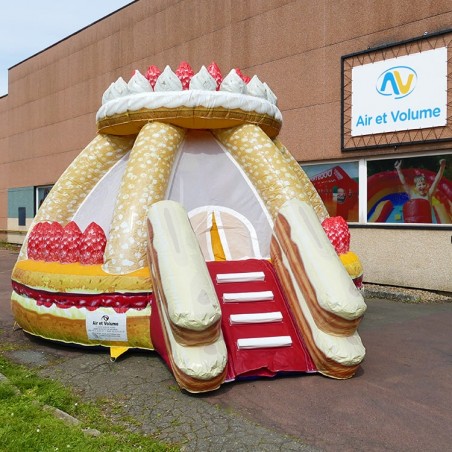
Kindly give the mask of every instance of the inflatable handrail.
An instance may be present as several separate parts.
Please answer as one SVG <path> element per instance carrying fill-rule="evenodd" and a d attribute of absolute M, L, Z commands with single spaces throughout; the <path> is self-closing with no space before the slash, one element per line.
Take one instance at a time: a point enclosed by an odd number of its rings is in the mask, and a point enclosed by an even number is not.
<path fill-rule="evenodd" d="M 172 201 L 161 201 L 150 207 L 148 214 L 149 242 L 149 259 L 156 298 L 167 314 L 173 335 L 180 344 L 187 345 L 207 344 L 217 340 L 220 333 L 221 308 L 201 251 L 185 210 L 179 203 Z"/>
<path fill-rule="evenodd" d="M 366 309 L 362 295 L 354 285 L 323 230 L 312 207 L 300 200 L 294 199 L 285 203 L 277 216 L 271 244 L 271 256 L 278 276 L 292 312 L 295 321 L 302 333 L 308 348 L 319 372 L 334 378 L 350 378 L 355 372 L 357 367 L 364 357 L 365 351 L 356 329 Z"/>

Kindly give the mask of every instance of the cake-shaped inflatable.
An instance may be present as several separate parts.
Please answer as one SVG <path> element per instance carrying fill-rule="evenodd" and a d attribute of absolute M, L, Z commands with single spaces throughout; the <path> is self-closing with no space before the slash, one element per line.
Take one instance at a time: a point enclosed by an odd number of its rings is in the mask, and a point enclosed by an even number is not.
<path fill-rule="evenodd" d="M 366 354 L 356 329 L 366 309 L 361 293 L 362 269 L 357 256 L 349 250 L 350 237 L 346 221 L 339 217 L 330 218 L 321 200 L 305 173 L 277 137 L 283 121 L 274 92 L 256 76 L 250 78 L 233 68 L 224 78 L 215 62 L 195 73 L 185 61 L 175 70 L 150 66 L 143 76 L 137 69 L 128 82 L 120 78 L 105 91 L 97 117 L 98 134 L 61 176 L 38 211 L 12 273 L 13 294 L 11 304 L 16 321 L 25 331 L 49 339 L 84 345 L 108 346 L 114 359 L 129 348 L 155 349 L 168 364 L 181 388 L 197 393 L 218 388 L 223 382 L 251 376 L 272 376 L 282 372 L 317 372 L 336 378 L 350 378 Z"/>

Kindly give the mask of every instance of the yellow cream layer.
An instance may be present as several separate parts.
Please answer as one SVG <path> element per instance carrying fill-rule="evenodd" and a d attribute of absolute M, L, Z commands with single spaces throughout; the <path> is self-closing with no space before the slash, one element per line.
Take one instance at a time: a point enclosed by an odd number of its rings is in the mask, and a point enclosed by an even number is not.
<path fill-rule="evenodd" d="M 105 272 L 100 264 L 96 265 L 83 265 L 79 263 L 63 264 L 55 262 L 50 262 L 27 260 L 18 261 L 13 270 L 12 279 L 29 287 L 55 292 L 80 293 L 143 292 L 148 292 L 152 291 L 152 284 L 150 276 L 149 267 L 144 267 L 131 273 L 116 275 L 112 275 Z"/>
<path fill-rule="evenodd" d="M 26 271 L 61 274 L 76 275 L 103 276 L 112 276 L 103 270 L 101 264 L 87 265 L 83 265 L 79 263 L 74 263 L 62 264 L 58 262 L 51 262 L 27 260 L 17 262 L 16 267 Z M 128 277 L 136 277 L 145 278 L 150 277 L 149 267 L 143 267 L 143 268 L 127 274 Z"/>

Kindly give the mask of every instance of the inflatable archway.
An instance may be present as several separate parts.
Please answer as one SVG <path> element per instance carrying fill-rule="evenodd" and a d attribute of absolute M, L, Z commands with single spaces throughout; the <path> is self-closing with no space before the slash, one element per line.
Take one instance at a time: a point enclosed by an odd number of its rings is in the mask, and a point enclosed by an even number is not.
<path fill-rule="evenodd" d="M 144 76 L 137 70 L 127 84 L 121 77 L 105 91 L 97 117 L 98 134 L 59 179 L 37 213 L 13 271 L 12 309 L 17 323 L 28 333 L 63 342 L 110 347 L 112 358 L 132 347 L 156 350 L 167 362 L 181 387 L 195 393 L 217 389 L 223 382 L 249 376 L 272 376 L 282 372 L 317 372 L 336 378 L 350 378 L 355 372 L 366 353 L 356 330 L 366 308 L 359 289 L 363 273 L 358 258 L 349 250 L 350 234 L 343 218 L 329 218 L 323 203 L 305 173 L 277 138 L 282 122 L 273 91 L 255 75 L 251 80 L 234 68 L 224 79 L 215 63 L 195 74 L 187 63 L 182 63 L 174 73 L 168 65 L 163 72 L 152 65 Z"/>

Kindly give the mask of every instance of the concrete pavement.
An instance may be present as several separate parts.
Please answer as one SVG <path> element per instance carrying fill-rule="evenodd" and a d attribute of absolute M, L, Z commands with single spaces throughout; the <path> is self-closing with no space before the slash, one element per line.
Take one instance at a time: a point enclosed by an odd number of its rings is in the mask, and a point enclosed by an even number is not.
<path fill-rule="evenodd" d="M 70 385 L 87 400 L 98 401 L 116 409 L 118 422 L 128 416 L 134 419 L 129 425 L 132 430 L 154 435 L 162 441 L 176 443 L 188 451 L 284 451 L 290 450 L 359 451 L 427 451 L 450 450 L 452 439 L 452 303 L 407 304 L 380 299 L 367 299 L 368 310 L 360 328 L 360 334 L 368 353 L 356 377 L 345 381 L 337 381 L 317 375 L 304 375 L 266 380 L 256 380 L 223 385 L 217 392 L 195 396 L 180 392 L 171 374 L 154 352 L 130 351 L 115 363 L 110 362 L 108 351 L 78 347 L 70 347 L 38 339 L 13 329 L 13 320 L 9 310 L 10 283 L 8 278 L 18 253 L 0 250 L 0 335 L 2 342 L 16 344 L 15 350 L 7 352 L 8 358 L 35 368 L 40 374 Z"/>

